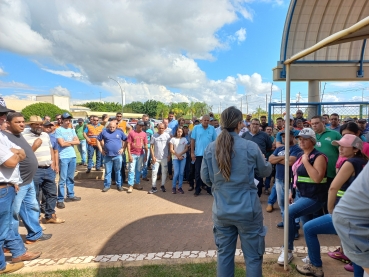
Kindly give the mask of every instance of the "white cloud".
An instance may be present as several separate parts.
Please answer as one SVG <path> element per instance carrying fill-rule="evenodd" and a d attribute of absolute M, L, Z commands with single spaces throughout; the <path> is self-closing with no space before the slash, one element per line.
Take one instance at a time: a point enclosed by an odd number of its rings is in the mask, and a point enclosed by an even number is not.
<path fill-rule="evenodd" d="M 9 73 L 6 72 L 0 67 L 0 76 L 5 76 Z"/>
<path fill-rule="evenodd" d="M 53 74 L 60 75 L 66 77 L 79 79 L 83 79 L 85 77 L 80 73 L 69 70 L 53 70 L 45 68 L 40 68 L 43 70 Z"/>
<path fill-rule="evenodd" d="M 9 82 L 5 82 L 0 80 L 0 89 L 6 89 L 10 88 L 15 89 L 19 89 L 32 90 L 34 89 L 30 86 L 26 84 L 18 82 L 13 81 Z"/>
<path fill-rule="evenodd" d="M 50 88 L 50 92 L 52 95 L 65 96 L 70 96 L 70 93 L 68 89 L 66 88 L 60 87 L 62 86 L 58 86 L 51 89 Z"/>
<path fill-rule="evenodd" d="M 240 28 L 239 30 L 235 32 L 235 35 L 237 39 L 238 43 L 245 41 L 246 37 L 246 29 L 244 28 Z"/>

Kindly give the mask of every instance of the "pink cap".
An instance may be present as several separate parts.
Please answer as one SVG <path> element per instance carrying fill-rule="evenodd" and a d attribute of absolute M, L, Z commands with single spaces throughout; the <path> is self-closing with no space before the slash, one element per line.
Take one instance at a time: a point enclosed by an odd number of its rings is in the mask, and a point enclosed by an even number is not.
<path fill-rule="evenodd" d="M 332 141 L 332 145 L 338 146 L 349 147 L 354 147 L 360 150 L 362 150 L 363 146 L 363 143 L 361 139 L 355 135 L 350 134 L 346 134 L 338 141 L 336 140 Z"/>

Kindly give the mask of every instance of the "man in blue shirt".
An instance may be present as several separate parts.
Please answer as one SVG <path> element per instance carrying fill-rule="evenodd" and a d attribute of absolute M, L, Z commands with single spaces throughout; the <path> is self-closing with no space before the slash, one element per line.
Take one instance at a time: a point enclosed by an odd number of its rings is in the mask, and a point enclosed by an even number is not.
<path fill-rule="evenodd" d="M 110 189 L 111 183 L 111 179 L 112 169 L 114 166 L 115 179 L 118 191 L 123 191 L 122 186 L 121 170 L 122 164 L 122 153 L 125 152 L 127 136 L 119 129 L 117 129 L 117 121 L 111 121 L 108 126 L 98 135 L 97 140 L 97 147 L 104 157 L 105 170 L 104 185 L 102 192 L 106 192 Z"/>
<path fill-rule="evenodd" d="M 147 179 L 148 170 L 148 166 L 151 162 L 151 155 L 150 150 L 148 150 L 147 157 L 147 161 L 144 163 L 141 174 L 142 174 L 142 179 L 146 181 L 149 181 L 148 177 Z M 148 149 L 150 149 L 150 147 L 151 137 L 152 137 L 154 133 L 151 128 L 151 122 L 147 120 L 148 121 L 144 121 L 145 124 L 143 128 L 143 131 L 145 131 L 147 136 L 148 144 Z"/>
<path fill-rule="evenodd" d="M 202 161 L 205 149 L 211 142 L 215 141 L 217 136 L 215 130 L 213 126 L 209 125 L 210 119 L 209 115 L 204 115 L 202 118 L 202 124 L 194 127 L 191 134 L 191 156 L 192 162 L 195 162 L 195 174 L 196 186 L 194 195 L 197 196 L 200 194 L 202 187 L 206 187 L 207 193 L 211 195 L 211 188 L 206 186 L 202 180 L 200 174 Z"/>
<path fill-rule="evenodd" d="M 285 174 L 284 176 L 285 164 L 285 145 L 277 148 L 269 158 L 269 162 L 276 165 L 275 187 L 276 186 L 278 204 L 280 208 L 282 217 L 282 222 L 276 226 L 283 229 L 284 223 L 283 225 L 284 206 L 284 182 Z M 295 139 L 294 132 L 290 129 L 290 155 L 289 159 L 290 179 L 292 175 L 292 171 L 291 169 L 293 164 L 297 158 L 302 152 L 298 145 L 295 144 Z M 283 143 L 285 143 L 285 129 L 281 133 Z M 298 222 L 295 223 L 298 224 Z"/>

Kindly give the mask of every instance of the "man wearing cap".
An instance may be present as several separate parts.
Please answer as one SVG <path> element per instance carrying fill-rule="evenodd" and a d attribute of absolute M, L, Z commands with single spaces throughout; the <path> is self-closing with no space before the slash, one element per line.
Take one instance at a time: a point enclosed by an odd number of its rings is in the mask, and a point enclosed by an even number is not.
<path fill-rule="evenodd" d="M 57 114 L 55 117 L 55 118 L 57 122 L 55 126 L 55 130 L 56 129 L 62 126 L 62 121 L 63 123 L 62 116 L 61 114 Z M 68 126 L 68 128 L 73 128 L 71 121 Z"/>
<path fill-rule="evenodd" d="M 19 236 L 18 229 L 15 231 L 12 222 L 14 221 L 13 216 L 13 204 L 16 194 L 19 190 L 19 186 L 22 182 L 19 169 L 19 162 L 23 161 L 26 157 L 25 151 L 9 140 L 7 136 L 0 131 L 0 195 L 3 197 L 0 197 L 0 274 L 8 273 L 16 271 L 24 266 L 22 261 L 28 261 L 38 258 L 41 254 L 41 252 L 34 253 L 26 251 L 21 237 Z M 1 96 L 0 98 L 0 126 L 5 121 L 8 113 L 14 111 L 7 108 L 5 102 Z M 6 263 L 3 250 L 4 245 L 8 246 L 7 250 L 11 252 L 13 263 L 9 264 Z"/>
<path fill-rule="evenodd" d="M 336 171 L 335 166 L 338 159 L 339 153 L 338 148 L 330 143 L 334 140 L 339 140 L 342 138 L 341 134 L 337 132 L 325 127 L 322 117 L 317 115 L 312 117 L 311 121 L 311 125 L 316 135 L 316 142 L 315 149 L 316 149 L 326 155 L 328 159 L 327 176 L 327 184 L 330 184 L 336 175 Z"/>
<path fill-rule="evenodd" d="M 40 189 L 45 199 L 45 206 L 44 210 L 45 214 L 45 223 L 52 223 L 57 224 L 66 222 L 64 220 L 56 217 L 55 207 L 57 200 L 57 191 L 55 182 L 56 172 L 57 171 L 54 152 L 51 143 L 49 135 L 43 131 L 42 127 L 43 123 L 41 117 L 33 115 L 28 123 L 30 126 L 30 130 L 23 131 L 23 136 L 31 147 L 36 156 L 38 163 L 38 168 L 33 178 L 36 194 L 36 198 L 39 203 L 40 196 Z"/>
<path fill-rule="evenodd" d="M 84 130 L 83 134 L 88 144 L 87 148 L 88 158 L 88 165 L 86 173 L 90 173 L 93 163 L 93 159 L 95 151 L 96 153 L 96 171 L 101 171 L 100 166 L 101 168 L 101 152 L 100 152 L 98 147 L 97 146 L 97 139 L 98 135 L 103 131 L 104 126 L 99 123 L 99 119 L 96 115 L 92 119 L 92 123 L 87 125 Z"/>
<path fill-rule="evenodd" d="M 283 221 L 284 217 L 284 196 L 285 190 L 284 192 L 285 184 L 284 186 L 285 160 L 285 147 L 284 145 L 277 148 L 269 158 L 269 162 L 276 165 L 276 170 L 275 183 L 277 195 L 277 199 L 281 212 L 282 218 L 282 222 L 278 223 L 277 226 L 279 229 L 284 227 Z M 289 152 L 289 164 L 290 178 L 292 175 L 292 166 L 296 160 L 299 155 L 303 152 L 300 148 L 295 142 L 295 137 L 294 132 L 290 129 L 290 139 L 289 143 L 290 147 Z M 285 134 L 286 130 L 283 130 L 281 133 L 283 144 L 285 144 Z"/>
<path fill-rule="evenodd" d="M 264 156 L 266 157 L 268 151 L 269 151 L 273 148 L 272 142 L 268 135 L 264 132 L 260 131 L 259 126 L 260 128 L 260 123 L 259 119 L 255 118 L 253 119 L 252 119 L 250 127 L 248 132 L 244 133 L 241 138 L 255 142 L 259 147 Z M 255 174 L 255 179 L 259 181 L 258 186 L 257 184 L 258 190 L 258 196 L 260 197 L 262 193 L 263 182 L 263 178 L 260 177 Z"/>
<path fill-rule="evenodd" d="M 140 177 L 142 165 L 147 161 L 148 144 L 147 137 L 146 133 L 141 130 L 145 124 L 143 121 L 138 121 L 135 130 L 130 131 L 128 135 L 127 143 L 128 157 L 129 155 L 128 184 L 129 186 L 128 193 L 132 193 L 134 188 L 138 190 L 142 190 L 144 188 L 140 184 Z"/>
<path fill-rule="evenodd" d="M 252 114 L 247 114 L 245 121 L 244 121 L 246 128 L 249 128 L 251 124 Z"/>
<path fill-rule="evenodd" d="M 350 117 L 346 117 L 343 119 L 343 123 L 354 122 L 356 121 L 352 118 Z"/>
<path fill-rule="evenodd" d="M 51 235 L 42 234 L 43 232 L 39 222 L 39 213 L 40 213 L 38 201 L 36 199 L 36 192 L 33 180 L 33 178 L 38 168 L 38 162 L 32 147 L 36 147 L 40 142 L 38 141 L 31 147 L 25 139 L 22 134 L 24 130 L 25 123 L 23 115 L 17 112 L 7 114 L 7 119 L 8 127 L 7 131 L 3 131 L 3 134 L 7 136 L 9 140 L 20 147 L 26 152 L 26 157 L 19 165 L 21 178 L 23 182 L 19 185 L 19 190 L 13 202 L 13 226 L 16 236 L 19 236 L 18 230 L 19 224 L 19 216 L 20 216 L 27 230 L 26 241 L 27 245 L 38 241 L 47 240 L 51 238 Z"/>
<path fill-rule="evenodd" d="M 76 154 L 74 149 L 74 145 L 80 144 L 79 140 L 74 129 L 68 127 L 73 117 L 67 112 L 62 115 L 62 123 L 61 127 L 56 130 L 55 135 L 59 145 L 59 160 L 60 168 L 59 181 L 58 192 L 57 207 L 61 209 L 65 207 L 64 201 L 67 202 L 71 202 L 80 201 L 81 197 L 75 196 L 74 191 L 74 175 L 76 167 Z M 67 190 L 67 196 L 65 199 L 65 185 Z"/>
<path fill-rule="evenodd" d="M 294 129 L 294 119 L 292 115 L 290 115 L 289 118 L 289 126 L 285 126 L 284 128 L 283 130 L 287 128 L 289 128 L 294 132 L 294 136 L 297 136 L 299 133 L 299 131 Z M 281 132 L 278 132 L 276 136 L 276 147 L 284 146 L 283 145 L 283 144 L 281 136 Z M 288 120 L 288 116 L 286 115 L 285 114 L 284 119 L 285 125 L 287 124 Z"/>
<path fill-rule="evenodd" d="M 191 134 L 191 158 L 195 165 L 195 176 L 196 184 L 194 196 L 198 196 L 200 193 L 202 188 L 206 187 L 207 193 L 211 195 L 211 188 L 205 185 L 202 180 L 200 175 L 202 162 L 204 153 L 207 146 L 212 142 L 216 140 L 216 133 L 214 127 L 209 125 L 209 121 L 210 119 L 209 115 L 202 116 L 202 121 L 201 125 L 195 126 Z"/>
<path fill-rule="evenodd" d="M 78 124 L 75 127 L 75 131 L 79 140 L 80 140 L 80 143 L 77 147 L 81 157 L 81 161 L 80 165 L 87 166 L 86 160 L 87 152 L 87 146 L 86 139 L 84 135 L 84 131 L 86 128 L 87 127 L 82 118 L 79 118 L 77 121 Z"/>
<path fill-rule="evenodd" d="M 296 115 L 296 116 L 297 117 L 293 118 L 295 122 L 295 124 L 292 126 L 296 127 L 296 119 L 297 121 L 298 119 L 302 120 L 303 124 L 306 120 L 307 119 L 303 118 L 303 114 L 302 110 L 297 110 Z"/>

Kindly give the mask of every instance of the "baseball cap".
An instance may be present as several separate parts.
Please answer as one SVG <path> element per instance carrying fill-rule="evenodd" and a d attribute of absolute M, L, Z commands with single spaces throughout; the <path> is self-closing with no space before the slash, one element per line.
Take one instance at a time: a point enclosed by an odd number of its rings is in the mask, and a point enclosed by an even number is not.
<path fill-rule="evenodd" d="M 145 124 L 145 122 L 141 120 L 137 122 L 137 125 L 144 126 Z"/>
<path fill-rule="evenodd" d="M 194 123 L 198 122 L 199 124 L 200 121 L 196 119 L 194 122 Z"/>
<path fill-rule="evenodd" d="M 45 121 L 43 124 L 43 126 L 54 126 L 54 124 L 53 123 L 49 121 Z"/>
<path fill-rule="evenodd" d="M 184 124 L 183 127 L 187 127 L 188 128 L 189 127 L 188 124 Z"/>
<path fill-rule="evenodd" d="M 345 123 L 350 122 L 354 122 L 354 119 L 350 117 L 345 117 L 343 120 L 343 122 L 347 122 Z"/>
<path fill-rule="evenodd" d="M 0 113 L 3 113 L 14 112 L 16 111 L 7 108 L 6 105 L 5 101 L 1 96 L 0 99 Z"/>
<path fill-rule="evenodd" d="M 361 139 L 355 135 L 350 134 L 346 134 L 339 140 L 333 140 L 331 144 L 335 146 L 352 147 L 354 147 L 360 150 L 362 150 L 363 146 L 363 143 Z"/>
<path fill-rule="evenodd" d="M 294 120 L 294 118 L 291 114 L 289 117 L 290 120 Z M 287 121 L 287 113 L 284 117 L 284 120 Z"/>
<path fill-rule="evenodd" d="M 311 139 L 314 143 L 315 145 L 316 143 L 316 135 L 314 131 L 310 128 L 303 128 L 296 137 L 297 138 L 301 137 L 303 138 L 307 138 Z"/>
<path fill-rule="evenodd" d="M 83 122 L 85 121 L 81 118 L 78 118 L 77 122 Z"/>
<path fill-rule="evenodd" d="M 68 112 L 64 112 L 66 113 L 63 113 L 61 117 L 63 118 L 61 119 L 72 119 L 73 118 L 72 115 L 71 116 Z"/>

